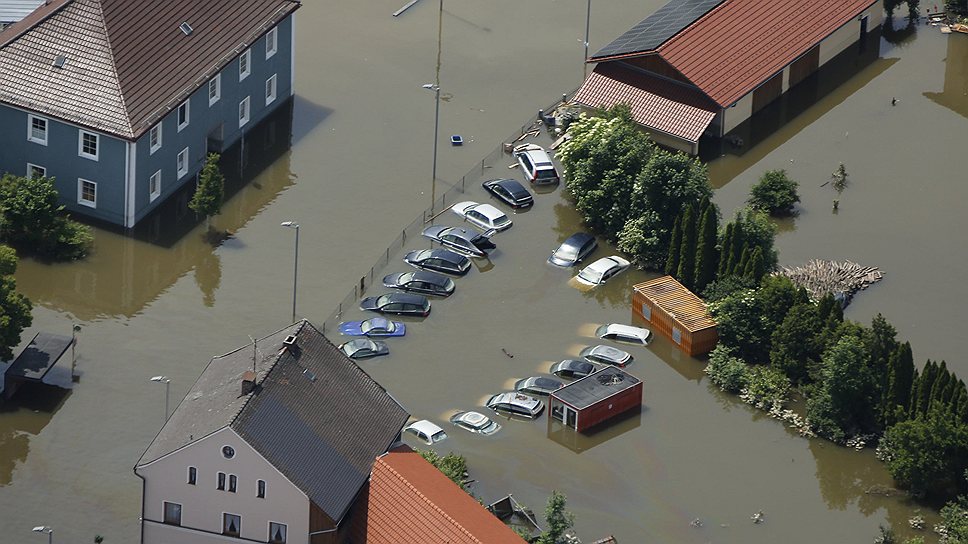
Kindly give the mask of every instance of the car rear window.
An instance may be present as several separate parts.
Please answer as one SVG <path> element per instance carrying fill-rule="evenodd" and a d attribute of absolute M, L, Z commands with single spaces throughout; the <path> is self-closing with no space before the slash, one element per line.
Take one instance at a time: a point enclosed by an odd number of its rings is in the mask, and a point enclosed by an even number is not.
<path fill-rule="evenodd" d="M 557 174 L 554 168 L 548 168 L 546 169 L 541 169 L 537 170 L 536 174 L 536 178 L 543 179 L 556 178 Z"/>

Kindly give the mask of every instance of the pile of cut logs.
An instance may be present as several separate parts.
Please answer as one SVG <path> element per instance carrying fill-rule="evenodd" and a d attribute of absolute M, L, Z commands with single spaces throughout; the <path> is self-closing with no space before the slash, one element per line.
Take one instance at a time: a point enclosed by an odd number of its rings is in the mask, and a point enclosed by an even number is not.
<path fill-rule="evenodd" d="M 796 285 L 804 287 L 810 294 L 812 298 L 819 298 L 827 294 L 832 294 L 846 307 L 853 295 L 858 291 L 864 289 L 882 279 L 884 274 L 876 267 L 865 267 L 851 261 L 832 261 L 813 259 L 804 265 L 797 267 L 780 267 L 778 273 L 791 279 Z"/>

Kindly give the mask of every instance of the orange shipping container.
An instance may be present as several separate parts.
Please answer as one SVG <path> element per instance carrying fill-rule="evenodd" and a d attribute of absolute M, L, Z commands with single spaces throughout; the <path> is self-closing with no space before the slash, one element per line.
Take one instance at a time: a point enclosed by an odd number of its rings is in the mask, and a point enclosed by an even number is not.
<path fill-rule="evenodd" d="M 633 312 L 651 325 L 653 331 L 663 334 L 679 346 L 682 351 L 691 356 L 706 354 L 714 348 L 718 340 L 716 325 L 703 301 L 671 276 L 664 276 L 653 280 L 633 285 Z"/>

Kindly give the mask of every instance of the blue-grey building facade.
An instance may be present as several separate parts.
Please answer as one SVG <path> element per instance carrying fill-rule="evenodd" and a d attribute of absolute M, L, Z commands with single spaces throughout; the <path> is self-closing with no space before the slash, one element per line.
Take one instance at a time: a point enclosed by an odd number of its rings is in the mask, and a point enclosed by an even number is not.
<path fill-rule="evenodd" d="M 46 176 L 54 179 L 62 203 L 71 212 L 130 228 L 185 184 L 194 184 L 209 152 L 219 152 L 242 139 L 247 131 L 293 96 L 294 34 L 293 8 L 253 32 L 232 50 L 219 53 L 219 59 L 194 76 L 190 83 L 170 94 L 150 88 L 135 89 L 142 94 L 156 93 L 158 105 L 144 99 L 143 114 L 117 115 L 114 109 L 126 113 L 132 111 L 122 95 L 119 107 L 106 98 L 76 119 L 70 118 L 70 108 L 19 100 L 0 84 L 0 171 L 20 176 Z M 6 51 L 20 39 L 28 40 L 39 27 L 4 45 L 4 33 L 0 33 L 0 77 L 4 72 Z M 77 0 L 75 9 L 82 9 L 85 4 L 107 0 Z M 195 29 L 188 28 L 178 38 L 190 40 Z M 119 87 L 123 87 L 124 73 L 118 73 Z M 57 58 L 50 70 L 57 72 Z M 44 82 L 35 77 L 36 85 L 43 86 Z M 66 64 L 75 58 L 67 53 Z"/>

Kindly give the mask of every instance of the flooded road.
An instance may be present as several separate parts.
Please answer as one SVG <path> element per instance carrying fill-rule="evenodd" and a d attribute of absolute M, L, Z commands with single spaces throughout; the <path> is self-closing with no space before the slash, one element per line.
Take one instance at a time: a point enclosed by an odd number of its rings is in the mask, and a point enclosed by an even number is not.
<path fill-rule="evenodd" d="M 264 149 L 242 162 L 247 184 L 236 191 L 215 224 L 233 235 L 215 249 L 176 204 L 164 222 L 146 226 L 136 239 L 98 230 L 96 254 L 82 263 L 47 265 L 25 259 L 18 270 L 18 285 L 35 303 L 33 331 L 69 332 L 73 320 L 80 323 L 77 384 L 72 391 L 0 408 L 0 525 L 8 542 L 29 542 L 31 526 L 54 526 L 58 541 L 137 541 L 141 485 L 130 469 L 164 421 L 164 388 L 147 380 L 160 373 L 171 378 L 172 403 L 181 398 L 212 355 L 224 353 L 287 324 L 291 313 L 293 233 L 278 224 L 289 219 L 301 224 L 298 315 L 322 323 L 402 229 L 430 203 L 434 96 L 419 86 L 435 79 L 437 4 L 424 0 L 396 19 L 389 16 L 403 1 L 306 4 L 297 19 L 297 71 L 291 148 L 266 136 Z M 613 533 L 622 542 L 845 542 L 871 539 L 881 522 L 904 528 L 913 506 L 866 491 L 891 481 L 872 456 L 799 439 L 772 420 L 711 389 L 696 361 L 680 356 L 662 339 L 635 350 L 630 371 L 645 381 L 644 411 L 589 440 L 547 429 L 547 420 L 508 423 L 491 441 L 453 431 L 443 446 L 467 454 L 478 494 L 488 501 L 509 492 L 538 511 L 551 488 L 565 491 L 586 540 Z M 864 322 L 880 310 L 913 343 L 917 359 L 943 358 L 962 375 L 968 374 L 954 330 L 966 293 L 957 280 L 966 258 L 960 238 L 968 223 L 957 208 L 968 192 L 953 166 L 964 153 L 968 40 L 923 28 L 899 46 L 882 44 L 885 60 L 818 103 L 746 155 L 715 161 L 711 168 L 724 214 L 740 204 L 762 170 L 784 167 L 801 182 L 802 210 L 778 239 L 782 263 L 797 264 L 812 257 L 847 258 L 886 270 L 886 280 L 856 297 L 847 315 Z M 365 365 L 414 415 L 441 421 L 448 409 L 471 408 L 515 378 L 545 371 L 551 362 L 574 354 L 588 342 L 593 323 L 630 320 L 629 289 L 646 275 L 627 272 L 599 291 L 584 294 L 567 285 L 567 274 L 544 266 L 547 251 L 578 227 L 577 218 L 557 192 L 539 195 L 535 210 L 514 216 L 515 228 L 499 235 L 491 269 L 471 271 L 451 300 L 435 302 L 433 314 L 392 348 L 388 359 Z M 571 0 L 471 2 L 449 0 L 444 7 L 440 135 L 462 134 L 464 147 L 439 147 L 437 194 L 458 180 L 532 114 L 581 82 L 585 3 Z M 592 7 L 591 51 L 602 46 L 663 2 L 620 0 Z M 830 215 L 831 187 L 819 187 L 842 160 L 852 175 L 838 214 Z M 483 198 L 473 179 L 466 180 L 470 200 Z M 754 526 L 748 516 L 762 508 L 768 521 Z M 701 529 L 688 525 L 697 516 L 705 521 Z"/>

